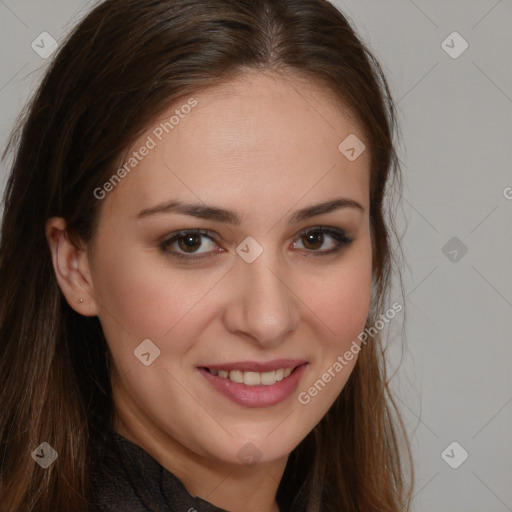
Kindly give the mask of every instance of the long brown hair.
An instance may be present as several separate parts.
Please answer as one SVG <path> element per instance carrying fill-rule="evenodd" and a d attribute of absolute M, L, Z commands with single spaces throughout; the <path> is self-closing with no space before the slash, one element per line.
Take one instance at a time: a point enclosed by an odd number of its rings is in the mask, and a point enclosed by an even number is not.
<path fill-rule="evenodd" d="M 64 217 L 71 240 L 89 242 L 96 229 L 100 202 L 92 192 L 107 181 L 124 153 L 157 115 L 181 98 L 248 70 L 293 72 L 322 85 L 355 115 L 368 140 L 371 153 L 370 213 L 373 250 L 373 296 L 366 326 L 372 326 L 389 299 L 394 257 L 389 237 L 395 231 L 384 204 L 392 185 L 400 187 L 399 162 L 395 152 L 396 113 L 386 80 L 376 59 L 357 37 L 346 18 L 327 0 L 108 0 L 98 5 L 74 30 L 61 47 L 9 142 L 13 163 L 5 193 L 0 252 L 0 502 L 3 512 L 57 512 L 87 510 L 90 480 L 112 422 L 113 409 L 107 359 L 107 345 L 98 318 L 78 315 L 67 303 L 56 282 L 45 234 L 45 221 L 52 216 Z M 293 494 L 304 477 L 310 475 L 313 483 L 309 510 L 402 512 L 409 509 L 411 490 L 400 454 L 403 439 L 409 464 L 411 460 L 405 429 L 388 388 L 383 345 L 378 333 L 361 350 L 356 365 L 344 389 L 325 417 L 290 455 L 281 486 Z M 34 463 L 30 453 L 45 440 L 58 452 L 58 462 L 44 470 Z M 320 509 L 313 502 L 322 493 Z"/>

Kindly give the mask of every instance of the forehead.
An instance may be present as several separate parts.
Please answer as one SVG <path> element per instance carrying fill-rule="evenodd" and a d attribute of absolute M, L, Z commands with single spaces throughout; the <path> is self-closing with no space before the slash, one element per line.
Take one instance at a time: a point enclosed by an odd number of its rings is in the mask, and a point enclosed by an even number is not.
<path fill-rule="evenodd" d="M 363 202 L 367 199 L 369 187 L 369 151 L 365 151 L 354 161 L 350 161 L 339 149 L 340 143 L 352 134 L 364 141 L 362 131 L 351 115 L 325 89 L 303 79 L 258 73 L 249 73 L 231 81 L 207 88 L 189 98 L 183 98 L 155 119 L 126 155 L 124 165 L 131 159 L 134 164 L 120 184 L 107 197 L 108 209 L 112 211 L 121 206 L 132 214 L 141 209 L 172 199 L 203 201 L 209 204 L 226 204 L 242 210 L 257 205 L 259 209 L 269 208 L 275 212 L 301 200 L 312 202 L 343 194 Z M 133 151 L 139 153 L 135 163 Z M 150 149 L 141 153 L 144 146 Z"/>

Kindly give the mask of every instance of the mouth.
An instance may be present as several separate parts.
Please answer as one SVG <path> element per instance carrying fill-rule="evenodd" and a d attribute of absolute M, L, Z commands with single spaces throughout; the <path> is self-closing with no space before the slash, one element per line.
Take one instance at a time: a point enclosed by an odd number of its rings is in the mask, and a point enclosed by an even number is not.
<path fill-rule="evenodd" d="M 201 366 L 197 369 L 204 377 L 211 387 L 237 404 L 247 407 L 264 407 L 271 406 L 283 401 L 292 395 L 297 388 L 308 365 L 307 361 L 293 360 L 278 360 L 268 363 L 257 363 L 251 362 L 229 363 L 217 365 Z"/>
<path fill-rule="evenodd" d="M 292 372 L 299 366 L 295 367 L 280 368 L 276 370 L 264 372 L 233 370 L 217 370 L 205 367 L 203 368 L 214 376 L 217 376 L 224 379 L 228 379 L 235 383 L 244 384 L 248 386 L 260 386 L 258 385 L 269 386 L 275 384 L 290 376 Z"/>

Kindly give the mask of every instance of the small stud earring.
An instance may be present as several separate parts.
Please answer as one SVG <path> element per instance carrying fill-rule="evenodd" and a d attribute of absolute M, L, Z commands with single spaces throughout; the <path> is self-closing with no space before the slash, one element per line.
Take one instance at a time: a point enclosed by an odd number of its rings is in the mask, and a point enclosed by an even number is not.
<path fill-rule="evenodd" d="M 81 304 L 84 302 L 83 299 L 84 298 L 79 298 L 78 303 Z"/>

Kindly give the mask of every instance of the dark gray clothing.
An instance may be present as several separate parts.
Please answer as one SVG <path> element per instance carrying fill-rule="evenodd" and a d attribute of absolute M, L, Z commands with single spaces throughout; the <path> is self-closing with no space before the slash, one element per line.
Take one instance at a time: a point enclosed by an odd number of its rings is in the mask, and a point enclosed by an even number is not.
<path fill-rule="evenodd" d="M 227 512 L 200 498 L 191 496 L 178 478 L 164 468 L 143 449 L 117 433 L 111 432 L 102 463 L 101 474 L 93 475 L 93 506 L 91 512 Z M 306 512 L 307 479 L 302 485 L 296 496 L 292 497 L 280 487 L 277 497 L 281 512 Z"/>

